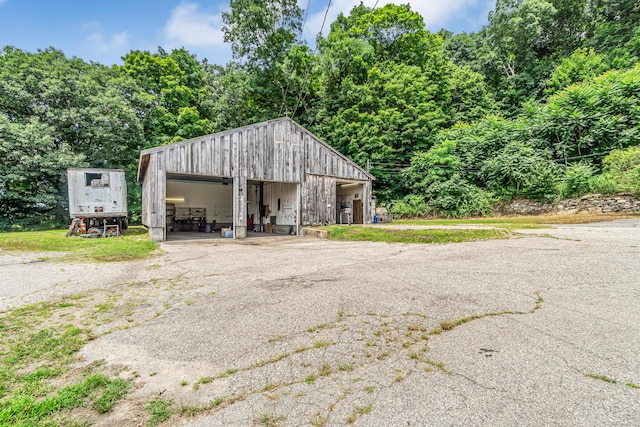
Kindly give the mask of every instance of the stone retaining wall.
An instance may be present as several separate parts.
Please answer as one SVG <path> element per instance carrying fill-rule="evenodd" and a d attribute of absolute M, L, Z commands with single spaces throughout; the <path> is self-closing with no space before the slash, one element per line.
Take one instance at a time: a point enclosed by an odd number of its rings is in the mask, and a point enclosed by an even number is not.
<path fill-rule="evenodd" d="M 631 194 L 627 193 L 611 195 L 592 194 L 573 199 L 567 199 L 554 203 L 542 202 L 527 200 L 517 200 L 497 208 L 496 212 L 502 214 L 531 215 L 535 215 L 547 213 L 572 214 L 584 212 L 595 213 L 621 212 L 632 213 L 640 213 L 640 199 L 636 198 Z"/>

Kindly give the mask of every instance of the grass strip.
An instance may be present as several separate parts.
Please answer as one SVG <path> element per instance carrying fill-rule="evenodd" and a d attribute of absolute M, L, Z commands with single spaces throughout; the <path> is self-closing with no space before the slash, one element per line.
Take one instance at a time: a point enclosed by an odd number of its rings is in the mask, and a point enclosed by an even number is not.
<path fill-rule="evenodd" d="M 521 229 L 532 229 L 549 228 L 550 225 L 559 224 L 583 224 L 625 219 L 636 218 L 639 216 L 634 214 L 608 213 L 601 214 L 587 213 L 581 213 L 579 214 L 551 215 L 523 216 L 479 218 L 451 219 L 404 219 L 394 220 L 392 224 L 421 225 L 429 225 L 433 226 L 440 225 L 450 226 L 461 225 L 485 225 L 500 228 L 512 229 L 516 228 Z"/>
<path fill-rule="evenodd" d="M 491 228 L 483 229 L 439 229 L 417 230 L 409 229 L 405 230 L 378 228 L 374 227 L 348 226 L 337 226 L 323 227 L 329 231 L 329 239 L 335 240 L 356 241 L 391 242 L 404 243 L 452 243 L 484 240 L 505 239 L 509 237 L 510 233 L 504 230 Z"/>
<path fill-rule="evenodd" d="M 0 233 L 0 250 L 30 252 L 62 252 L 66 254 L 62 259 L 70 261 L 98 261 L 105 262 L 138 260 L 150 257 L 152 252 L 157 249 L 158 243 L 150 241 L 146 230 L 142 227 L 130 227 L 123 236 L 106 238 L 88 238 L 76 236 L 65 237 L 66 230 L 31 231 L 21 232 Z"/>

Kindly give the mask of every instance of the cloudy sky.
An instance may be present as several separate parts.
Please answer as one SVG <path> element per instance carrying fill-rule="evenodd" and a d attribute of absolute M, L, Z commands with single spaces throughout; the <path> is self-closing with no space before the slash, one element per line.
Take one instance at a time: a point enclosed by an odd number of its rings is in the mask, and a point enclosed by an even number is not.
<path fill-rule="evenodd" d="M 229 0 L 206 1 L 202 0 L 107 0 L 102 1 L 80 0 L 0 0 L 0 47 L 10 45 L 31 52 L 51 46 L 61 50 L 68 56 L 75 56 L 109 65 L 122 63 L 121 57 L 131 50 L 148 50 L 154 53 L 160 45 L 166 50 L 183 46 L 200 59 L 207 58 L 209 62 L 224 65 L 231 59 L 230 45 L 223 43 L 221 12 L 229 7 Z M 377 8 L 389 3 L 408 4 L 422 15 L 428 29 L 434 32 L 444 28 L 455 33 L 477 31 L 487 20 L 487 15 L 496 0 L 362 0 L 366 6 L 373 7 L 377 2 Z M 303 9 L 309 8 L 303 36 L 308 42 L 312 42 L 320 31 L 329 0 L 298 0 Z M 340 12 L 347 14 L 361 0 L 332 0 L 324 30 L 325 35 L 330 24 Z"/>

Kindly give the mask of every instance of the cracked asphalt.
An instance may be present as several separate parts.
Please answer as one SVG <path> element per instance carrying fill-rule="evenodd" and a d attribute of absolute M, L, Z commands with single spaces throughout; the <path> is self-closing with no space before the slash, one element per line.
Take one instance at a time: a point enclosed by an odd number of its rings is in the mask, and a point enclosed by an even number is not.
<path fill-rule="evenodd" d="M 281 237 L 242 242 L 224 241 L 167 242 L 161 246 L 167 254 L 144 265 L 120 266 L 120 274 L 96 280 L 96 287 L 119 289 L 123 273 L 137 283 L 146 283 L 149 300 L 153 301 L 157 279 L 177 280 L 171 289 L 183 299 L 158 315 L 124 330 L 116 330 L 89 343 L 81 352 L 86 363 L 103 359 L 111 366 L 123 366 L 140 374 L 132 397 L 96 425 L 140 425 L 146 420 L 141 408 L 147 400 L 160 396 L 183 405 L 209 405 L 192 417 L 172 417 L 165 425 L 196 426 L 258 425 L 461 426 L 640 426 L 640 219 L 613 222 L 522 231 L 521 238 L 442 245 L 412 245 L 363 242 L 338 242 L 307 238 Z M 2 303 L 17 301 L 3 288 Z M 87 277 L 82 289 L 91 289 L 91 277 Z M 55 262 L 38 263 L 38 270 L 46 264 L 60 268 Z M 20 269 L 11 263 L 10 273 L 17 275 Z M 25 289 L 39 289 L 36 285 L 26 284 Z M 33 295 L 53 296 L 40 290 Z M 452 325 L 442 330 L 442 321 Z"/>

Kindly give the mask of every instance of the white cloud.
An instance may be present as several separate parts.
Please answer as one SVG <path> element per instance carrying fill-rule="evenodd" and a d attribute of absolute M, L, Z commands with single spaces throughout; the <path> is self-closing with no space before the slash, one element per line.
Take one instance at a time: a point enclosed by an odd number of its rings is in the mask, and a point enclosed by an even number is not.
<path fill-rule="evenodd" d="M 377 0 L 377 7 L 379 8 L 389 3 L 398 4 L 410 4 L 412 10 L 418 12 L 423 17 L 426 27 L 436 32 L 448 22 L 458 16 L 462 19 L 468 19 L 467 10 L 482 5 L 490 4 L 491 8 L 495 4 L 495 0 L 451 0 L 445 1 L 433 0 Z M 331 24 L 340 13 L 348 15 L 353 7 L 359 5 L 361 0 L 345 0 L 331 4 L 323 31 L 325 37 Z M 326 9 L 321 10 L 308 16 L 304 31 L 304 34 L 307 40 L 313 40 L 322 27 L 323 22 Z M 363 2 L 365 6 L 372 7 L 376 4 L 376 0 L 367 0 Z M 486 14 L 482 18 L 486 18 Z"/>
<path fill-rule="evenodd" d="M 102 32 L 95 32 L 88 36 L 87 39 L 98 51 L 103 52 L 120 52 L 126 46 L 128 39 L 128 35 L 126 31 L 113 34 L 105 38 Z"/>
<path fill-rule="evenodd" d="M 170 18 L 164 28 L 164 34 L 168 41 L 181 43 L 188 46 L 218 46 L 223 45 L 222 20 L 221 13 L 216 14 L 208 13 L 201 11 L 199 5 L 194 3 L 183 2 L 172 10 Z"/>

